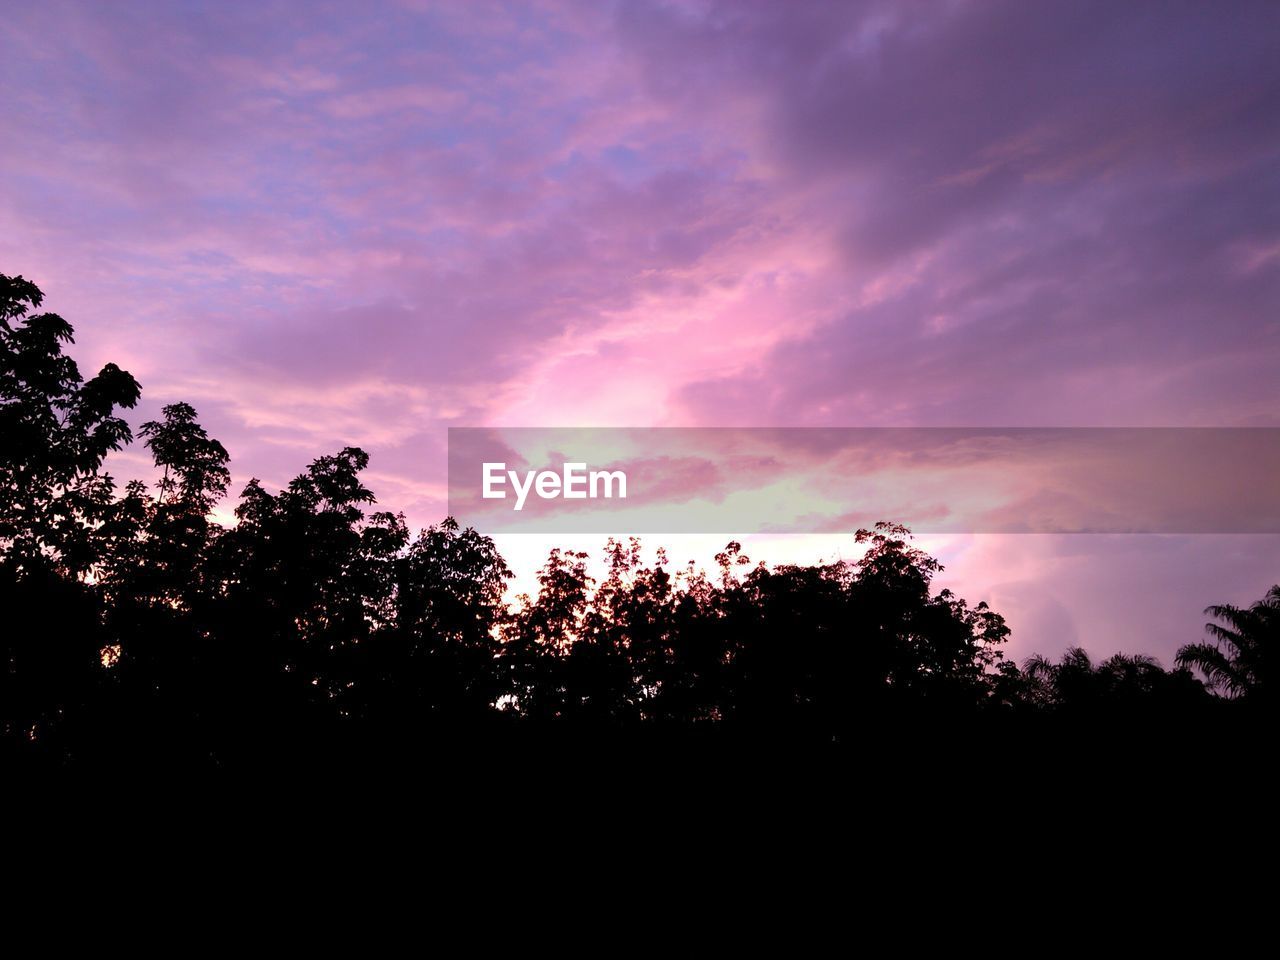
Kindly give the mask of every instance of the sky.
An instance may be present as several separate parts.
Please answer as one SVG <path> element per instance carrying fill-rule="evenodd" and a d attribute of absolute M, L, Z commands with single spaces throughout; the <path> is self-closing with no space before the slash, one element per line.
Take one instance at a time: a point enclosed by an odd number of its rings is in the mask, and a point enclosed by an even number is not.
<path fill-rule="evenodd" d="M 253 476 L 279 487 L 315 457 L 353 443 L 371 452 L 368 482 L 383 503 L 423 526 L 444 516 L 447 426 L 1280 426 L 1280 5 L 1270 2 L 604 3 L 4 3 L 0 40 L 0 272 L 34 279 L 77 330 L 76 356 L 86 370 L 116 361 L 144 385 L 136 423 L 183 399 L 231 452 L 236 488 Z M 1280 537 L 1056 535 L 928 537 L 948 567 L 944 582 L 1008 615 L 1016 657 L 1081 643 L 1096 654 L 1138 649 L 1164 658 L 1198 635 L 1206 604 L 1252 602 L 1280 577 Z M 759 537 L 752 555 L 779 561 L 849 554 L 849 537 Z M 525 576 L 547 544 L 515 537 L 501 544 Z M 146 452 L 135 448 L 112 463 L 120 476 L 144 469 Z"/>

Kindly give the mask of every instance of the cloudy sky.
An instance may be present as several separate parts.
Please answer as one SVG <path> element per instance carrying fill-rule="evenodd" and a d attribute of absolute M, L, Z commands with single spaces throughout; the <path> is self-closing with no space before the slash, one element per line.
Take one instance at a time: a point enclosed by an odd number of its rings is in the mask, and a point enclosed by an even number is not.
<path fill-rule="evenodd" d="M 11 3 L 0 21 L 0 271 L 35 279 L 76 328 L 81 364 L 121 363 L 145 386 L 138 422 L 173 400 L 189 400 L 231 452 L 236 479 L 283 484 L 315 456 L 354 443 L 373 454 L 369 480 L 382 502 L 423 525 L 444 515 L 446 426 L 1280 426 L 1280 6 L 1272 2 L 605 3 Z M 1079 641 L 1097 653 L 1140 648 L 1164 656 L 1197 634 L 1206 603 L 1252 601 L 1280 577 L 1280 537 L 947 537 L 934 543 L 955 585 L 1010 615 L 1018 656 Z M 830 537 L 760 542 L 758 554 L 789 558 L 839 552 Z"/>

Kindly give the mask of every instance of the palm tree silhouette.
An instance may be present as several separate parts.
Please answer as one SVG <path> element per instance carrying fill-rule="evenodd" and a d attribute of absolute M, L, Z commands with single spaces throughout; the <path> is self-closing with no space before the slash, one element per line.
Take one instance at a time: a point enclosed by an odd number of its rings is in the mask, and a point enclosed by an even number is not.
<path fill-rule="evenodd" d="M 1188 644 L 1180 648 L 1176 656 L 1177 665 L 1197 669 L 1204 675 L 1207 686 L 1232 699 L 1260 700 L 1272 691 L 1276 655 L 1280 645 L 1280 585 L 1276 585 L 1260 600 L 1245 609 L 1231 605 L 1213 605 L 1204 612 L 1223 623 L 1206 623 L 1205 630 L 1214 641 Z"/>

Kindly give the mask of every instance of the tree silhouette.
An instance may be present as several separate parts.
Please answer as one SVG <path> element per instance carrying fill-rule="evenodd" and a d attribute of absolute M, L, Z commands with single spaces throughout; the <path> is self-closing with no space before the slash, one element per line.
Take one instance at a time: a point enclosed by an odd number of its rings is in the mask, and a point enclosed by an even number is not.
<path fill-rule="evenodd" d="M 1224 604 L 1207 607 L 1205 613 L 1223 623 L 1207 623 L 1204 628 L 1213 641 L 1188 644 L 1178 649 L 1177 660 L 1179 665 L 1200 670 L 1210 688 L 1228 697 L 1258 703 L 1274 700 L 1276 661 L 1280 653 L 1280 585 L 1276 585 L 1261 599 L 1247 608 Z"/>
<path fill-rule="evenodd" d="M 1049 730 L 1109 742 L 1149 721 L 1202 724 L 1208 742 L 1239 742 L 1253 706 L 1270 700 L 1280 625 L 1280 585 L 1252 607 L 1211 606 L 1210 642 L 1184 646 L 1171 672 L 1149 657 L 1118 654 L 1096 663 L 1079 647 L 1054 661 L 1032 656 L 1021 669 L 1003 656 L 1010 629 L 997 612 L 933 587 L 942 565 L 914 545 L 906 527 L 888 522 L 855 533 L 853 561 L 769 567 L 728 542 L 711 571 L 671 565 L 661 548 L 650 564 L 638 539 L 608 540 L 598 581 L 587 552 L 552 549 L 531 594 L 508 601 L 510 571 L 491 539 L 450 519 L 411 535 L 401 514 L 378 509 L 362 477 L 370 458 L 355 446 L 316 459 L 283 489 L 273 493 L 255 478 L 240 493 L 232 526 L 211 519 L 230 482 L 228 454 L 187 403 L 171 403 L 139 428 L 159 480 L 129 482 L 118 494 L 104 459 L 132 439 L 121 412 L 138 402 L 139 386 L 110 363 L 87 382 L 63 350 L 73 330 L 57 315 L 37 313 L 43 294 L 27 280 L 0 276 L 0 744 L 7 758 L 137 764 L 145 770 L 185 765 L 277 766 L 289 757 L 319 764 L 373 757 L 395 761 L 508 736 L 523 744 L 589 738 L 618 742 L 836 744 L 867 748 L 920 729 L 966 737 L 970 747 L 992 731 Z M 1224 697 L 1211 697 L 1192 669 Z"/>
<path fill-rule="evenodd" d="M 539 589 L 536 599 L 521 595 L 521 608 L 512 619 L 504 649 L 504 660 L 509 672 L 513 702 L 523 715 L 536 721 L 573 716 L 596 705 L 583 700 L 591 695 L 575 674 L 583 659 L 580 655 L 571 667 L 569 662 L 589 602 L 592 579 L 586 572 L 586 553 L 553 549 L 537 576 Z"/>
<path fill-rule="evenodd" d="M 132 431 L 116 410 L 135 406 L 141 389 L 130 375 L 109 363 L 88 382 L 62 348 L 73 341 L 71 325 L 54 313 L 31 313 L 43 303 L 43 293 L 25 278 L 0 275 L 0 607 L 7 622 L 0 638 L 0 732 L 20 742 L 52 742 L 65 733 L 79 707 L 94 699 L 104 639 L 94 591 L 83 579 L 101 559 L 102 527 L 114 510 L 112 477 L 100 472 L 105 456 L 130 441 Z"/>
<path fill-rule="evenodd" d="M 360 648 L 392 614 L 395 560 L 408 539 L 402 517 L 381 511 L 366 518 L 363 507 L 374 499 L 359 477 L 369 458 L 357 448 L 346 448 L 336 455 L 320 457 L 276 496 L 268 493 L 255 478 L 246 486 L 236 511 L 238 523 L 216 539 L 208 571 L 216 588 L 207 614 L 210 636 L 219 642 L 225 692 L 220 701 L 236 712 L 223 721 L 244 743 L 256 738 L 309 741 L 313 730 L 323 737 L 351 718 L 360 697 Z"/>
<path fill-rule="evenodd" d="M 164 468 L 164 475 L 159 484 L 160 500 L 176 500 L 193 513 L 206 514 L 225 493 L 230 480 L 227 465 L 229 458 L 222 445 L 209 437 L 197 420 L 194 408 L 185 403 L 174 403 L 163 407 L 163 420 L 144 422 L 141 432 L 157 466 Z"/>
<path fill-rule="evenodd" d="M 98 473 L 106 456 L 131 441 L 131 428 L 116 414 L 117 408 L 133 408 L 141 393 L 136 380 L 113 364 L 106 364 L 95 378 L 84 381 L 75 362 L 63 353 L 63 345 L 73 342 L 73 328 L 56 313 L 29 313 L 43 303 L 43 293 L 25 278 L 0 275 L 0 542 L 4 548 L 4 561 L 14 575 L 52 568 L 73 576 L 87 572 L 97 560 L 95 529 L 109 511 L 114 487 L 111 477 Z"/>
<path fill-rule="evenodd" d="M 427 724 L 484 724 L 509 689 L 498 659 L 501 646 L 498 631 L 505 618 L 504 595 L 510 572 L 490 539 L 449 519 L 425 530 L 396 557 L 393 567 L 394 587 L 389 608 L 374 615 L 380 627 L 364 646 L 363 684 L 359 693 L 363 716 L 376 722 L 383 729 L 415 730 Z"/>
<path fill-rule="evenodd" d="M 1203 688 L 1185 668 L 1167 672 L 1156 659 L 1145 655 L 1116 654 L 1096 664 L 1085 650 L 1077 646 L 1068 649 L 1056 663 L 1040 655 L 1029 658 L 1023 665 L 1026 687 L 1023 694 L 1027 701 L 1041 710 L 1057 712 L 1077 720 L 1105 720 L 1113 722 L 1122 717 L 1143 717 L 1164 720 L 1172 716 L 1198 716 L 1204 714 L 1208 699 Z"/>

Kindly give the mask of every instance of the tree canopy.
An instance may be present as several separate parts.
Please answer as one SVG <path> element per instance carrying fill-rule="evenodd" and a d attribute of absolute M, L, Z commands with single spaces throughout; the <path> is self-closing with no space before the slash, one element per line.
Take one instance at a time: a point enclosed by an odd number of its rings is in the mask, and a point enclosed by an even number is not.
<path fill-rule="evenodd" d="M 1280 586 L 1251 607 L 1214 606 L 1209 641 L 1185 645 L 1172 672 L 1148 657 L 1117 654 L 1096 664 L 1082 648 L 1017 666 L 1004 655 L 1010 628 L 996 611 L 933 587 L 941 564 L 914 545 L 908 529 L 888 521 L 853 535 L 860 554 L 854 562 L 772 566 L 749 559 L 738 542 L 727 543 L 711 571 L 672 564 L 661 549 L 650 562 L 637 539 L 609 539 L 595 568 L 585 552 L 552 549 L 530 596 L 509 597 L 511 572 L 490 538 L 448 519 L 413 534 L 401 514 L 379 509 L 363 478 L 369 455 L 353 446 L 319 458 L 277 493 L 252 479 L 239 494 L 234 524 L 223 527 L 210 518 L 231 483 L 227 450 L 207 433 L 191 405 L 173 401 L 139 430 L 160 479 L 117 486 L 103 465 L 133 438 L 122 413 L 140 400 L 138 382 L 111 363 L 86 382 L 63 348 L 72 343 L 72 326 L 55 314 L 38 312 L 43 293 L 26 279 L 0 276 L 0 606 L 5 620 L 0 656 L 0 737 L 7 755 L 74 760 L 135 756 L 193 765 L 234 764 L 290 751 L 390 750 L 439 738 L 560 736 L 773 739 L 819 744 L 856 744 L 906 722 L 932 724 L 1068 722 L 1133 716 L 1200 717 L 1232 707 L 1270 704 L 1280 619 Z"/>

